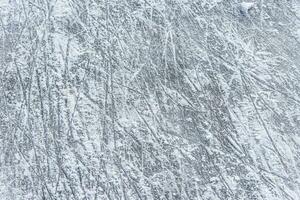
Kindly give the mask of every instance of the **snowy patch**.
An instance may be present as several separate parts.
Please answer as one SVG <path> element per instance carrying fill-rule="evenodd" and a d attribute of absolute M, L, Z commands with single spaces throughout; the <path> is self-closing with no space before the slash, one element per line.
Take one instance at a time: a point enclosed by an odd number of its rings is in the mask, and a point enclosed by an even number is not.
<path fill-rule="evenodd" d="M 9 1 L 7 0 L 0 0 L 0 7 L 4 7 L 9 5 Z"/>
<path fill-rule="evenodd" d="M 53 6 L 54 6 L 54 16 L 60 17 L 65 16 L 71 13 L 71 11 L 68 1 L 62 0 L 57 0 Z"/>

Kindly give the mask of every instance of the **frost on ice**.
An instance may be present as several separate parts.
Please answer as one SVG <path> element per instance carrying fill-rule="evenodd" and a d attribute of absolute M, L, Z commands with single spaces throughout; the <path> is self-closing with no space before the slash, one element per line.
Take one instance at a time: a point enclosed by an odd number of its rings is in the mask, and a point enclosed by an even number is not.
<path fill-rule="evenodd" d="M 300 84 L 299 1 L 283 0 L 278 1 L 270 0 L 183 0 L 109 0 L 105 1 L 95 0 L 0 0 L 0 200 L 186 200 L 300 200 Z"/>

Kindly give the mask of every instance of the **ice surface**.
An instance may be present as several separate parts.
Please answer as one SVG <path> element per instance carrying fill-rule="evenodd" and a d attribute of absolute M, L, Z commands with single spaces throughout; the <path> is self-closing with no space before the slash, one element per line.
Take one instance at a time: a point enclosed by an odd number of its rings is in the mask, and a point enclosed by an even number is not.
<path fill-rule="evenodd" d="M 90 200 L 168 200 L 218 200 L 296 200 L 300 199 L 300 42 L 300 1 L 248 0 L 235 1 L 225 0 L 147 0 L 49 0 L 45 1 L 29 0 L 0 1 L 0 200 L 77 200 L 81 199 Z"/>

